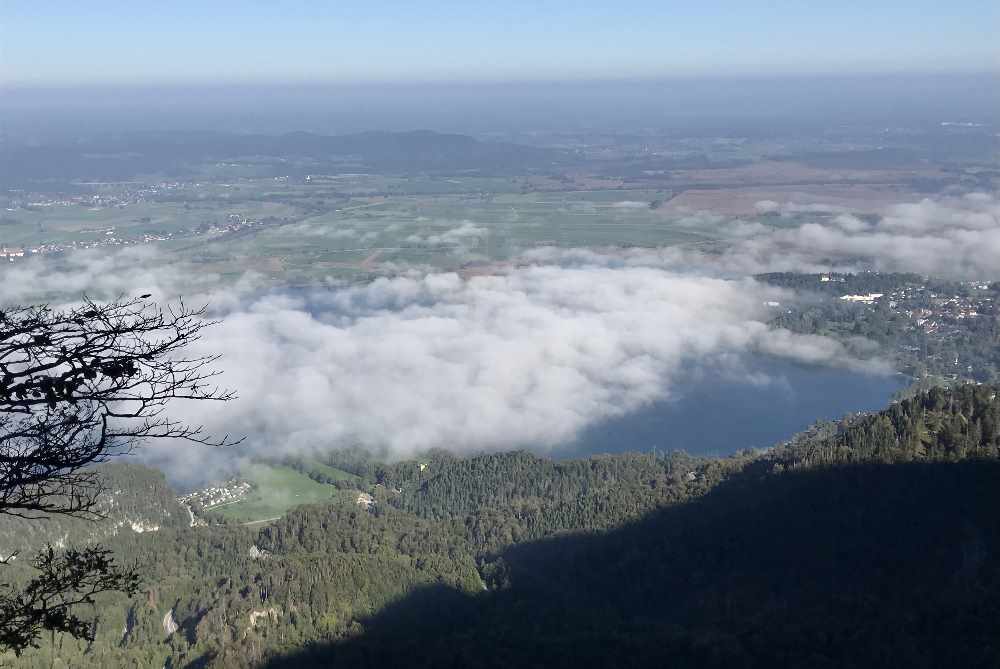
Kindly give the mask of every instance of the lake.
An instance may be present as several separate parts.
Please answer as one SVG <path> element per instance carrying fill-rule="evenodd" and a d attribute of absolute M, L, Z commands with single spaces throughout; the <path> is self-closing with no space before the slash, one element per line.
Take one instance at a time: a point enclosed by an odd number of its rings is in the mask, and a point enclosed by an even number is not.
<path fill-rule="evenodd" d="M 767 382 L 753 383 L 742 377 L 716 372 L 693 374 L 691 383 L 675 388 L 673 399 L 652 404 L 633 413 L 589 428 L 574 442 L 549 453 L 553 457 L 564 458 L 629 451 L 684 450 L 693 455 L 726 455 L 747 447 L 768 447 L 783 441 L 821 419 L 837 419 L 852 412 L 877 410 L 887 406 L 892 396 L 907 385 L 908 379 L 900 375 L 872 375 L 836 368 L 803 365 L 783 360 L 761 357 L 746 362 L 747 369 L 757 377 L 766 376 Z"/>

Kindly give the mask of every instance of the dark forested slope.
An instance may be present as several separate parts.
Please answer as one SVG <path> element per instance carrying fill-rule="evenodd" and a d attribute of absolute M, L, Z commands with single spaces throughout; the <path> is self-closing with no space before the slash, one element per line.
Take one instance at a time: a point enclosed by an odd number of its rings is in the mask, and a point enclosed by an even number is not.
<path fill-rule="evenodd" d="M 995 511 L 1000 505 L 1000 404 L 992 387 L 966 386 L 922 394 L 876 414 L 825 427 L 768 452 L 716 459 L 622 455 L 559 463 L 518 452 L 461 459 L 439 454 L 396 465 L 358 463 L 357 472 L 371 472 L 375 505 L 369 510 L 348 502 L 299 508 L 269 527 L 212 526 L 120 534 L 112 540 L 119 555 L 142 563 L 148 574 L 145 594 L 132 602 L 109 596 L 93 610 L 97 640 L 92 644 L 62 643 L 24 658 L 14 666 L 298 667 L 303 666 L 697 666 L 742 667 L 997 666 L 1000 661 L 1000 520 Z"/>
<path fill-rule="evenodd" d="M 359 638 L 290 655 L 267 666 L 553 666 L 884 667 L 997 666 L 1000 528 L 997 517 L 999 465 L 993 462 L 852 465 L 749 478 L 721 486 L 701 500 L 661 510 L 640 521 L 607 533 L 566 536 L 514 546 L 503 553 L 492 571 L 492 593 L 458 598 L 453 590 L 438 585 L 415 594 L 366 622 L 367 633 Z"/>
<path fill-rule="evenodd" d="M 569 535 L 511 546 L 490 564 L 491 593 L 460 599 L 444 587 L 425 590 L 370 620 L 366 636 L 273 661 L 270 666 L 386 665 L 429 666 L 682 666 L 756 667 L 997 666 L 1000 661 L 1000 559 L 1000 500 L 996 393 L 990 388 L 966 386 L 951 392 L 936 390 L 857 421 L 833 436 L 801 441 L 740 464 L 706 494 L 666 507 L 611 531 Z"/>

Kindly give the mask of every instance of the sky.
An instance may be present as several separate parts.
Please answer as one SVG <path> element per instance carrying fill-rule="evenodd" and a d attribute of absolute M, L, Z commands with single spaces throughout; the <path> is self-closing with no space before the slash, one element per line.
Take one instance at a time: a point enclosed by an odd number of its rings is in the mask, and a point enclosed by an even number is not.
<path fill-rule="evenodd" d="M 615 3 L 581 0 L 484 2 L 400 1 L 277 2 L 109 1 L 88 2 L 5 0 L 0 6 L 0 84 L 44 87 L 101 84 L 336 82 L 460 82 L 646 78 L 663 76 L 981 72 L 1000 71 L 1000 48 L 995 36 L 1000 28 L 1000 4 L 992 0 L 858 2 L 720 1 L 677 2 L 649 0 Z"/>

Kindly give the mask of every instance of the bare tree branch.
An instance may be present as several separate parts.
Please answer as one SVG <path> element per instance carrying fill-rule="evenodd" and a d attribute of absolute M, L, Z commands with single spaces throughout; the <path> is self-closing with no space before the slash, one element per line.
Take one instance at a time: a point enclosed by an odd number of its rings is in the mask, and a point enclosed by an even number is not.
<path fill-rule="evenodd" d="M 204 309 L 190 309 L 182 302 L 165 310 L 144 300 L 122 298 L 104 305 L 86 299 L 81 307 L 58 311 L 44 305 L 0 310 L 0 514 L 40 520 L 57 514 L 93 520 L 102 517 L 102 482 L 91 466 L 130 452 L 146 439 L 181 439 L 206 445 L 236 444 L 227 436 L 218 440 L 204 435 L 201 426 L 189 426 L 164 414 L 168 402 L 180 399 L 228 402 L 235 394 L 214 384 L 216 356 L 189 356 L 184 351 L 214 322 L 204 319 Z M 0 584 L 0 647 L 18 654 L 36 645 L 42 631 L 66 633 L 78 638 L 91 638 L 93 627 L 73 613 L 76 606 L 93 603 L 100 593 L 119 592 L 134 596 L 139 582 L 135 569 L 116 566 L 109 551 L 96 545 L 57 553 L 49 545 L 32 563 L 39 574 L 18 587 Z M 0 559 L 1 566 L 15 557 Z"/>
<path fill-rule="evenodd" d="M 165 310 L 140 299 L 121 299 L 104 305 L 87 300 L 78 308 L 59 312 L 43 305 L 0 311 L 0 513 L 30 517 L 39 514 L 95 515 L 101 485 L 87 467 L 129 452 L 142 440 L 171 438 L 216 445 L 231 443 L 228 436 L 216 441 L 204 435 L 201 426 L 190 426 L 170 419 L 163 414 L 167 402 L 178 399 L 228 401 L 235 395 L 213 383 L 219 372 L 210 368 L 219 356 L 184 356 L 183 349 L 199 339 L 204 329 L 214 323 L 204 318 L 204 309 L 190 309 L 182 302 Z"/>
<path fill-rule="evenodd" d="M 140 580 L 134 567 L 117 566 L 109 550 L 98 547 L 89 547 L 81 550 L 70 549 L 59 555 L 49 546 L 35 558 L 33 566 L 40 573 L 19 590 L 4 586 L 9 591 L 0 595 L 0 646 L 12 650 L 19 656 L 27 648 L 36 647 L 42 630 L 67 633 L 77 638 L 92 640 L 93 626 L 73 613 L 75 608 L 83 604 L 94 604 L 96 595 L 108 592 L 120 592 L 132 597 L 138 591 Z"/>

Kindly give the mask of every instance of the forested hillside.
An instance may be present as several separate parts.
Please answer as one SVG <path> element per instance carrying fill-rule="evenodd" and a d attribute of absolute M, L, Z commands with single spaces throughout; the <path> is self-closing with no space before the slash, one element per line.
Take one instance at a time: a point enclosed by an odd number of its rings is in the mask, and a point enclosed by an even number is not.
<path fill-rule="evenodd" d="M 754 477 L 721 486 L 701 500 L 662 509 L 640 521 L 606 533 L 567 536 L 513 546 L 495 562 L 491 594 L 459 598 L 452 589 L 435 586 L 416 593 L 368 622 L 366 635 L 324 648 L 307 649 L 270 663 L 269 667 L 336 666 L 542 666 L 885 667 L 997 666 L 996 621 L 1000 612 L 996 552 L 1000 545 L 1000 529 L 994 510 L 1000 498 L 995 485 L 1000 469 L 996 461 L 956 463 L 863 464 Z"/>
<path fill-rule="evenodd" d="M 354 471 L 372 483 L 370 509 L 348 501 L 299 508 L 271 526 L 164 527 L 152 533 L 119 533 L 111 543 L 120 556 L 140 561 L 147 575 L 144 595 L 133 601 L 108 596 L 92 611 L 97 637 L 93 645 L 60 640 L 18 660 L 12 666 L 192 667 L 409 666 L 634 666 L 638 664 L 735 667 L 998 666 L 997 622 L 1000 618 L 1000 520 L 994 512 L 1000 502 L 1000 402 L 991 386 L 964 386 L 920 394 L 873 415 L 823 427 L 770 451 L 717 459 L 627 454 L 560 463 L 520 452 L 461 459 L 439 454 L 404 463 L 355 462 Z"/>
<path fill-rule="evenodd" d="M 176 501 L 176 494 L 169 487 L 162 473 L 139 465 L 122 463 L 107 463 L 97 467 L 103 492 L 95 512 L 95 520 L 86 520 L 62 516 L 50 516 L 32 520 L 9 515 L 0 516 L 0 554 L 8 555 L 14 552 L 30 553 L 49 543 L 60 545 L 102 540 L 122 532 L 148 532 L 169 527 L 186 527 L 192 522 L 188 511 Z"/>

